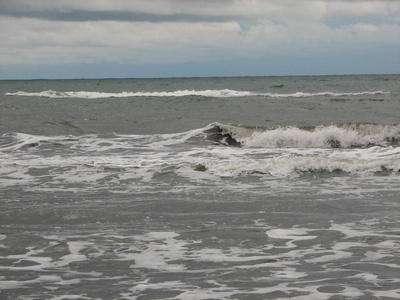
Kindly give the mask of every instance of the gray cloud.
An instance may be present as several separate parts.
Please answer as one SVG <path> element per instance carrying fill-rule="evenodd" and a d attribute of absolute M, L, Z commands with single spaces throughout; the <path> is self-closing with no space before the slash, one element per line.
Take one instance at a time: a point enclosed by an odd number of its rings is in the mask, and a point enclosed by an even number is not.
<path fill-rule="evenodd" d="M 0 11 L 0 15 L 18 18 L 29 18 L 40 19 L 50 21 L 84 22 L 87 21 L 117 21 L 140 22 L 151 22 L 155 23 L 162 22 L 224 22 L 234 20 L 239 20 L 244 18 L 237 16 L 223 16 L 199 15 L 182 13 L 176 14 L 155 14 L 138 12 L 124 11 L 97 11 L 75 10 L 65 12 L 55 11 L 34 11 L 30 12 L 22 11 Z"/>
<path fill-rule="evenodd" d="M 138 0 L 121 0 L 107 1 L 87 0 L 83 1 L 73 0 L 59 0 L 55 1 L 43 0 L 30 1 L 26 0 L 0 0 L 0 15 L 16 18 L 26 18 L 50 21 L 78 22 L 93 21 L 111 21 L 160 23 L 164 22 L 211 23 L 236 21 L 251 21 L 263 19 L 287 21 L 288 22 L 305 21 L 335 18 L 346 18 L 380 16 L 391 17 L 397 19 L 400 11 L 400 1 L 386 0 L 382 1 L 372 0 L 305 0 L 301 1 L 277 0 L 255 0 L 251 1 L 241 0 L 204 0 L 200 1 L 184 0 L 154 0 L 150 1 Z"/>
<path fill-rule="evenodd" d="M 216 9 L 222 9 L 231 6 L 234 0 L 208 0 L 202 1 L 200 6 L 198 1 L 180 0 L 169 0 L 149 2 L 141 1 L 109 1 L 104 2 L 88 1 L 84 3 L 75 1 L 66 2 L 62 1 L 53 2 L 40 0 L 34 2 L 22 0 L 6 1 L 0 1 L 0 15 L 16 18 L 24 18 L 39 19 L 49 21 L 83 22 L 88 21 L 113 21 L 136 22 L 150 22 L 154 23 L 167 22 L 211 22 L 211 23 L 245 19 L 246 17 L 237 15 L 225 14 L 221 13 L 215 14 L 211 13 Z"/>

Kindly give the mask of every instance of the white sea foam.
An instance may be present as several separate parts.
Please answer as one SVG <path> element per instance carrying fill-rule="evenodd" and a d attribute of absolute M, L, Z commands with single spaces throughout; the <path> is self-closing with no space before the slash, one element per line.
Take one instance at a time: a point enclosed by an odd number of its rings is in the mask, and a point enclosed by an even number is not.
<path fill-rule="evenodd" d="M 241 157 L 225 158 L 225 160 L 199 160 L 199 164 L 204 164 L 206 168 L 210 172 L 220 176 L 244 176 L 252 174 L 269 174 L 276 177 L 284 177 L 299 173 L 310 172 L 328 172 L 341 171 L 359 175 L 366 174 L 370 174 L 387 170 L 397 172 L 400 170 L 400 149 L 396 149 L 395 154 L 392 152 L 393 157 L 387 158 L 382 158 L 367 149 L 362 149 L 365 151 L 340 151 L 340 154 L 335 151 L 314 151 L 314 155 L 309 155 L 307 151 L 302 151 L 300 148 L 293 151 L 279 151 L 280 156 L 270 156 L 266 154 L 267 158 L 260 158 L 254 159 Z"/>
<path fill-rule="evenodd" d="M 65 136 L 50 137 L 21 134 L 6 135 L 7 143 L 3 144 L 0 150 L 0 187 L 23 186 L 29 189 L 51 190 L 56 189 L 76 189 L 77 185 L 95 189 L 101 188 L 118 190 L 123 186 L 128 193 L 133 187 L 128 182 L 136 182 L 135 189 L 139 188 L 138 182 L 143 184 L 152 183 L 158 174 L 174 174 L 192 182 L 207 182 L 217 185 L 221 178 L 251 176 L 271 176 L 280 178 L 307 173 L 339 171 L 366 177 L 381 172 L 395 173 L 400 171 L 400 147 L 387 146 L 389 147 L 376 146 L 368 148 L 335 149 L 329 148 L 267 148 L 227 147 L 213 144 L 195 145 L 188 144 L 177 151 L 177 146 L 202 133 L 199 128 L 193 131 L 177 134 L 150 136 L 116 136 L 112 138 L 101 138 L 94 136 L 71 137 Z M 190 189 L 191 185 L 185 185 L 184 189 Z"/>
<path fill-rule="evenodd" d="M 279 239 L 286 239 L 290 240 L 290 241 L 286 243 L 286 247 L 289 248 L 295 248 L 296 246 L 293 242 L 297 241 L 306 240 L 311 240 L 316 238 L 317 236 L 310 235 L 308 234 L 310 230 L 298 228 L 294 228 L 290 229 L 272 229 L 267 231 L 266 233 L 270 238 Z"/>
<path fill-rule="evenodd" d="M 13 93 L 6 93 L 7 96 L 23 96 L 42 97 L 58 99 L 69 98 L 95 99 L 102 98 L 115 98 L 138 97 L 174 97 L 197 96 L 218 98 L 235 97 L 241 97 L 258 96 L 272 98 L 294 98 L 315 97 L 319 96 L 326 97 L 336 97 L 353 96 L 372 95 L 387 94 L 387 92 L 381 91 L 341 92 L 343 93 L 327 92 L 317 92 L 313 93 L 309 92 L 280 93 L 266 93 L 247 91 L 240 91 L 228 89 L 222 89 L 220 90 L 178 90 L 170 92 L 165 91 L 153 92 L 126 92 L 126 91 L 114 93 L 90 91 L 58 91 L 50 90 L 38 92 L 30 92 L 20 91 Z"/>
<path fill-rule="evenodd" d="M 199 184 L 210 184 L 219 188 L 227 186 L 221 182 L 224 178 L 261 177 L 265 180 L 272 178 L 287 178 L 320 172 L 337 173 L 342 176 L 355 174 L 366 178 L 375 174 L 397 174 L 400 170 L 400 147 L 390 146 L 377 146 L 366 148 L 307 148 L 229 147 L 208 143 L 199 139 L 207 129 L 213 128 L 214 124 L 207 127 L 181 133 L 161 135 L 118 135 L 108 138 L 102 138 L 95 135 L 87 136 L 40 136 L 16 133 L 4 135 L 4 141 L 0 149 L 0 188 L 17 187 L 27 190 L 79 192 L 83 187 L 87 191 L 103 189 L 117 193 L 127 193 L 140 191 L 152 192 L 161 186 L 159 175 L 179 176 L 185 183 L 169 191 L 179 193 L 198 189 Z M 258 132 L 269 134 L 270 130 L 228 126 L 229 131 L 244 140 L 253 141 L 259 139 Z M 399 126 L 387 127 L 380 125 L 368 130 L 359 128 L 347 136 L 375 136 L 379 126 L 389 132 L 397 131 Z M 339 127 L 315 129 L 314 133 L 309 131 L 289 128 L 287 132 L 299 132 L 316 137 L 326 136 L 329 131 Z M 253 190 L 252 184 L 235 184 L 228 185 L 229 190 L 245 188 L 249 191 Z M 343 191 L 355 193 L 358 191 L 345 188 L 346 184 L 341 184 Z M 80 216 L 69 215 L 63 217 L 72 219 Z M 197 138 L 196 143 L 188 142 L 192 138 Z M 394 192 L 397 185 L 391 185 Z M 329 190 L 319 192 L 329 194 Z"/>
<path fill-rule="evenodd" d="M 323 151 L 311 156 L 306 153 L 302 156 L 301 150 L 280 153 L 281 157 L 251 158 L 255 153 L 247 152 L 248 158 L 242 150 L 243 156 L 236 154 L 230 157 L 218 155 L 210 157 L 212 151 L 200 156 L 198 152 L 193 152 L 193 157 L 189 152 L 185 155 L 172 154 L 150 154 L 146 152 L 149 157 L 127 155 L 123 157 L 113 156 L 89 156 L 67 157 L 55 156 L 46 158 L 34 156 L 26 156 L 21 160 L 10 160 L 8 155 L 0 159 L 1 187 L 20 186 L 30 189 L 76 189 L 76 184 L 97 189 L 103 188 L 110 189 L 124 187 L 128 193 L 131 189 L 128 182 L 152 183 L 155 175 L 173 173 L 193 181 L 208 181 L 218 185 L 218 178 L 247 176 L 264 174 L 276 177 L 284 177 L 304 173 L 341 171 L 362 176 L 384 171 L 398 172 L 400 168 L 400 150 L 396 150 L 396 156 L 379 158 L 380 153 L 369 153 L 365 150 L 352 153 L 339 155 L 334 151 L 330 153 Z M 184 187 L 190 190 L 190 185 Z M 135 189 L 141 187 L 136 185 Z"/>
<path fill-rule="evenodd" d="M 399 280 L 395 278 L 388 279 L 380 276 L 372 267 L 368 271 L 357 268 L 361 262 L 382 267 L 393 272 L 399 267 L 392 263 L 397 254 L 398 235 L 387 233 L 387 229 L 373 230 L 374 220 L 366 218 L 358 222 L 342 223 L 332 223 L 330 228 L 308 228 L 297 225 L 292 227 L 273 227 L 257 220 L 257 227 L 249 232 L 256 233 L 257 245 L 247 246 L 241 243 L 251 238 L 246 229 L 213 228 L 209 230 L 196 231 L 190 229 L 181 233 L 170 231 L 154 231 L 133 235 L 117 235 L 113 230 L 81 235 L 64 236 L 50 235 L 46 236 L 34 247 L 21 248 L 18 254 L 0 255 L 3 262 L 10 262 L 1 267 L 0 270 L 32 272 L 37 275 L 29 280 L 2 280 L 2 289 L 13 289 L 38 286 L 45 286 L 56 290 L 61 286 L 70 286 L 88 281 L 116 282 L 125 288 L 120 295 L 125 299 L 138 299 L 162 291 L 172 292 L 170 299 L 212 298 L 225 299 L 235 298 L 239 295 L 268 297 L 270 293 L 277 293 L 297 299 L 329 299 L 333 297 L 360 297 L 371 294 L 378 296 L 390 295 L 395 298 L 400 295 L 400 290 L 395 288 L 385 290 L 386 294 L 380 290 L 382 286 L 389 287 L 388 282 L 394 287 Z M 126 276 L 114 277 L 114 273 L 105 268 L 103 273 L 93 272 L 87 273 L 85 265 L 78 267 L 80 262 L 101 263 L 101 267 L 118 262 L 127 264 Z M 264 274 L 247 281 L 248 288 L 227 283 L 226 276 L 247 272 L 254 274 Z M 333 281 L 337 276 L 346 277 L 346 282 L 337 284 Z M 37 263 L 32 266 L 19 266 L 18 263 L 28 261 Z M 146 276 L 156 273 L 158 280 L 152 280 Z M 62 250 L 63 256 L 54 255 L 53 251 Z M 365 239 L 375 239 L 378 243 L 366 243 Z M 185 280 L 197 276 L 202 281 Z M 358 287 L 366 285 L 364 290 L 354 287 L 355 281 Z M 69 299 L 78 298 L 74 292 Z M 378 256 L 371 256 L 371 252 L 381 254 Z M 270 298 L 279 299 L 276 294 Z M 88 296 L 81 299 L 94 299 Z M 9 243 L 6 236 L 3 241 Z"/>

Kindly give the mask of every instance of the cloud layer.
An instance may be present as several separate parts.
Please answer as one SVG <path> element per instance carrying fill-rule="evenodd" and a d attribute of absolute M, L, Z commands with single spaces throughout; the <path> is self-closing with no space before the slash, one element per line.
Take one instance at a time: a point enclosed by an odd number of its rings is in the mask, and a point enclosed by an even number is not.
<path fill-rule="evenodd" d="M 179 0 L 87 0 L 83 1 L 69 0 L 52 1 L 48 0 L 2 0 L 0 4 L 0 65 L 39 64 L 116 63 L 137 65 L 150 64 L 165 64 L 243 59 L 262 59 L 266 57 L 298 56 L 303 57 L 338 55 L 353 55 L 364 52 L 379 54 L 384 48 L 397 49 L 400 54 L 400 1 L 371 0 L 367 1 L 349 0 L 345 1 L 241 0 L 206 0 L 201 1 Z"/>

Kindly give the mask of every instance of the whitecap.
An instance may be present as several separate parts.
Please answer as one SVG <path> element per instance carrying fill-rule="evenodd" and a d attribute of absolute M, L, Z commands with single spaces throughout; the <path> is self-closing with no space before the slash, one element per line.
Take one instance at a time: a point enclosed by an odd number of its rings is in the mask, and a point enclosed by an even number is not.
<path fill-rule="evenodd" d="M 222 89 L 218 90 L 179 90 L 168 92 L 170 91 L 134 92 L 126 92 L 128 91 L 110 93 L 112 92 L 88 91 L 59 91 L 49 90 L 38 92 L 30 92 L 20 91 L 12 93 L 10 92 L 4 95 L 11 96 L 42 97 L 57 99 L 70 98 L 92 99 L 111 98 L 142 97 L 177 97 L 196 96 L 218 98 L 241 97 L 245 97 L 258 96 L 270 98 L 294 98 L 317 97 L 336 96 L 334 97 L 354 96 L 388 94 L 387 92 L 381 91 L 372 91 L 350 92 L 341 93 L 329 92 L 298 92 L 281 94 L 277 93 L 265 93 L 253 91 L 242 91 L 227 89 Z"/>

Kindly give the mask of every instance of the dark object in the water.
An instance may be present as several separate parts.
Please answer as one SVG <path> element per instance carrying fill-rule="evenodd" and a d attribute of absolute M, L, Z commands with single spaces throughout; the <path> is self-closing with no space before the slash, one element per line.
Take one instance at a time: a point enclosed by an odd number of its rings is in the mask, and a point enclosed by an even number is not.
<path fill-rule="evenodd" d="M 232 137 L 230 133 L 224 133 L 221 127 L 217 126 L 215 126 L 205 131 L 205 133 L 208 133 L 207 138 L 207 140 L 213 141 L 219 143 L 226 145 L 237 147 L 241 147 L 241 143 L 236 140 L 236 139 Z"/>

